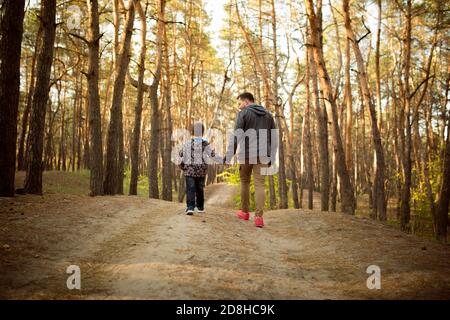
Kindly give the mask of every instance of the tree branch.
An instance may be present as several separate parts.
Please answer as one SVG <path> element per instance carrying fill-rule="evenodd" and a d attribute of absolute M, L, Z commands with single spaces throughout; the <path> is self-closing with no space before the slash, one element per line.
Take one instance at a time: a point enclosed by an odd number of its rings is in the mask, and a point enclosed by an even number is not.
<path fill-rule="evenodd" d="M 133 78 L 128 69 L 127 73 L 127 77 L 130 83 L 133 87 L 138 88 L 138 84 L 139 84 L 137 80 Z M 142 88 L 145 92 L 149 92 L 150 88 L 150 85 L 143 83 L 143 88 Z"/>
<path fill-rule="evenodd" d="M 87 44 L 89 44 L 89 41 L 85 38 L 81 36 L 74 33 L 69 33 L 69 35 L 70 35 L 81 40 Z"/>
<path fill-rule="evenodd" d="M 363 17 L 361 18 L 362 22 L 363 25 L 367 31 L 365 35 L 358 39 L 356 42 L 359 44 L 360 40 L 361 41 L 371 33 L 370 29 L 367 27 L 364 21 L 364 18 Z"/>

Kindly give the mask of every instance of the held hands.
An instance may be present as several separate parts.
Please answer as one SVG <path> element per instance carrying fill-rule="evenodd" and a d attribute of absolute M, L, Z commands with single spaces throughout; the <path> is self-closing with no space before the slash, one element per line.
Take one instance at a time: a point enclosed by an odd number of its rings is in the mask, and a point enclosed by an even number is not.
<path fill-rule="evenodd" d="M 226 165 L 230 165 L 229 161 L 228 163 L 226 157 L 224 157 L 226 156 L 222 157 L 220 164 L 228 166 Z"/>
<path fill-rule="evenodd" d="M 231 163 L 227 162 L 227 161 L 226 157 L 222 157 L 222 159 L 220 159 L 218 163 L 220 164 L 227 165 L 231 165 Z M 271 167 L 272 165 L 272 161 L 270 161 L 267 163 L 267 167 Z"/>

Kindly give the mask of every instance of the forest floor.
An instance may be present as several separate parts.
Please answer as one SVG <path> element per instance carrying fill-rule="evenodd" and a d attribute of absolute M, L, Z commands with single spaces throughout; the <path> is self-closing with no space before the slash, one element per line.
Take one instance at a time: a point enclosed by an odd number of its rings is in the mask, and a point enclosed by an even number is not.
<path fill-rule="evenodd" d="M 83 194 L 86 182 L 62 173 L 45 173 L 44 178 L 46 192 L 44 196 L 20 195 L 13 198 L 0 198 L 0 298 L 9 299 L 278 299 L 450 299 L 450 246 L 403 233 L 393 227 L 361 217 L 307 210 L 275 210 L 264 213 L 266 226 L 262 229 L 255 228 L 253 221 L 243 221 L 235 218 L 232 199 L 237 187 L 220 184 L 207 187 L 207 213 L 188 216 L 184 215 L 184 204 L 133 196 L 108 196 L 92 198 Z M 365 271 L 372 264 L 381 268 L 381 290 L 369 290 L 365 284 L 369 275 Z M 68 265 L 79 265 L 81 272 L 81 290 L 67 290 Z M 55 192 L 51 188 L 62 181 L 74 186 L 65 193 Z"/>

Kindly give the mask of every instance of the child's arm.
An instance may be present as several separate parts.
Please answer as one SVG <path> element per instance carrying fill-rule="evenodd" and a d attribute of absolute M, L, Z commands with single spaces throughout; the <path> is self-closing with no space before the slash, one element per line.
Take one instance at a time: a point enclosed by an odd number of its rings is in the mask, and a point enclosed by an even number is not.
<path fill-rule="evenodd" d="M 207 151 L 203 154 L 206 155 L 206 156 L 204 160 L 206 164 L 222 163 L 222 162 L 221 158 L 220 160 L 216 159 L 216 157 L 215 150 L 210 147 L 212 146 L 208 143 L 205 147 L 205 151 Z"/>
<path fill-rule="evenodd" d="M 180 158 L 181 156 L 181 161 L 179 165 L 180 169 L 184 171 L 185 169 L 185 165 L 183 159 L 184 161 L 184 156 L 183 152 L 184 148 L 184 145 L 180 148 L 179 153 Z"/>

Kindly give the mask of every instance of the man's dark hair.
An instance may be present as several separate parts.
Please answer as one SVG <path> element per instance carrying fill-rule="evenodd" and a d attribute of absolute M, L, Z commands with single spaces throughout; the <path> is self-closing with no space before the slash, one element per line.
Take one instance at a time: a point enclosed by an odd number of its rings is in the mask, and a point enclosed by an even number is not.
<path fill-rule="evenodd" d="M 254 102 L 254 98 L 253 94 L 252 94 L 248 92 L 243 92 L 245 93 L 241 93 L 237 98 L 237 99 L 242 100 L 246 99 L 250 101 L 250 102 Z"/>
<path fill-rule="evenodd" d="M 205 132 L 205 128 L 202 122 L 195 122 L 191 127 L 191 134 L 194 136 L 203 136 L 204 132 Z"/>

